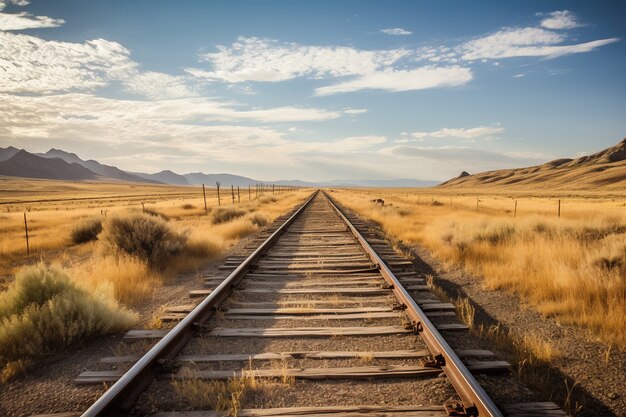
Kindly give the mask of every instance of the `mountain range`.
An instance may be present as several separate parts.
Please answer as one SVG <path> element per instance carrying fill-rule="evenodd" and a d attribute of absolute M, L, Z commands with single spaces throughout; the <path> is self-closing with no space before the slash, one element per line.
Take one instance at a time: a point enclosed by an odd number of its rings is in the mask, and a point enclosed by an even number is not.
<path fill-rule="evenodd" d="M 278 185 L 300 186 L 304 187 L 325 186 L 389 187 L 424 187 L 436 185 L 435 181 L 421 181 L 413 179 L 379 180 L 344 180 L 317 182 L 316 183 L 297 180 L 262 181 L 246 177 L 226 173 L 208 174 L 199 172 L 184 174 L 180 174 L 167 170 L 151 174 L 146 173 L 125 171 L 113 166 L 105 165 L 93 160 L 84 160 L 74 153 L 53 148 L 44 153 L 32 153 L 10 146 L 6 148 L 0 148 L 0 175 L 18 177 L 65 180 L 111 180 L 145 183 L 179 185 L 185 186 L 205 184 L 212 185 L 218 182 L 225 186 L 248 186 L 262 183 L 266 184 L 271 183 Z"/>
<path fill-rule="evenodd" d="M 522 168 L 497 170 L 479 173 L 471 175 L 464 171 L 458 176 L 439 185 L 442 188 L 480 188 L 521 189 L 584 190 L 600 189 L 605 190 L 626 190 L 626 138 L 617 144 L 594 154 L 573 159 L 567 158 L 554 160 L 541 165 Z"/>
<path fill-rule="evenodd" d="M 186 186 L 206 184 L 211 186 L 218 182 L 225 186 L 243 186 L 254 185 L 259 183 L 308 187 L 326 187 L 330 186 L 357 187 L 424 187 L 437 186 L 438 182 L 409 179 L 377 180 L 341 180 L 317 182 L 309 182 L 297 180 L 263 181 L 227 173 L 207 174 L 201 172 L 180 174 L 167 170 L 151 174 L 125 171 L 113 166 L 105 165 L 93 160 L 83 160 L 76 154 L 53 148 L 44 153 L 32 153 L 10 146 L 6 148 L 0 148 L 0 175 L 18 177 L 67 180 L 110 180 L 157 184 L 181 185 Z M 554 160 L 541 165 L 522 168 L 497 170 L 478 173 L 472 175 L 464 171 L 458 176 L 438 185 L 442 188 L 465 188 L 535 189 L 568 190 L 585 189 L 622 190 L 626 189 L 626 138 L 616 145 L 593 154 L 573 159 L 567 158 Z"/>

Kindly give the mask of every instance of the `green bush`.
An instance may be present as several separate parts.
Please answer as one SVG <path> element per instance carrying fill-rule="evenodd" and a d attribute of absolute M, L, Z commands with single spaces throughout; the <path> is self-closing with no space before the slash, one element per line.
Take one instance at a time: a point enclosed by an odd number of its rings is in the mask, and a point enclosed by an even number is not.
<path fill-rule="evenodd" d="M 114 252 L 121 252 L 138 258 L 146 262 L 152 268 L 164 268 L 171 257 L 180 254 L 187 244 L 188 238 L 187 233 L 178 233 L 170 228 L 164 220 L 146 215 L 137 214 L 124 217 L 113 217 L 107 225 L 104 240 L 105 244 Z"/>
<path fill-rule="evenodd" d="M 212 211 L 212 224 L 219 224 L 228 222 L 245 215 L 247 211 L 234 207 L 218 207 Z"/>
<path fill-rule="evenodd" d="M 70 235 L 71 239 L 74 244 L 79 244 L 95 240 L 97 240 L 99 233 L 103 230 L 102 223 L 99 219 L 93 218 L 91 219 L 86 219 L 73 228 Z"/>
<path fill-rule="evenodd" d="M 137 315 L 123 308 L 105 293 L 92 294 L 77 286 L 62 270 L 39 265 L 20 272 L 8 290 L 0 294 L 0 366 L 4 369 L 11 369 L 13 364 L 60 351 L 66 347 L 90 337 L 125 330 L 137 322 Z"/>

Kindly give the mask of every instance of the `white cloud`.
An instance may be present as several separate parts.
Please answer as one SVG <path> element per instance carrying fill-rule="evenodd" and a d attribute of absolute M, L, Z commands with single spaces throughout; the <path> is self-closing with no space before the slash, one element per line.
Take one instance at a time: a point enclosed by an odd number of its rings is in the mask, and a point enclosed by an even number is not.
<path fill-rule="evenodd" d="M 313 78 L 368 74 L 382 67 L 388 67 L 411 52 L 403 49 L 369 51 L 340 46 L 308 46 L 254 37 L 241 37 L 229 47 L 223 45 L 217 46 L 218 52 L 201 54 L 200 59 L 211 64 L 212 71 L 190 68 L 185 71 L 196 77 L 212 79 L 233 83 L 248 81 L 278 82 L 306 76 Z"/>
<path fill-rule="evenodd" d="M 504 133 L 505 129 L 499 126 L 481 126 L 473 128 L 442 128 L 442 129 L 430 132 L 415 132 L 411 133 L 411 136 L 417 139 L 422 139 L 427 137 L 438 138 L 449 138 L 472 139 L 480 137 L 491 136 Z"/>
<path fill-rule="evenodd" d="M 13 14 L 1 12 L 6 8 L 7 4 L 12 4 L 18 6 L 25 6 L 29 4 L 29 2 L 25 0 L 10 0 L 6 1 L 0 1 L 0 31 L 12 31 L 29 29 L 44 28 L 57 27 L 65 23 L 63 19 L 57 19 L 46 16 L 35 16 L 27 12 L 11 13 Z"/>
<path fill-rule="evenodd" d="M 547 14 L 548 17 L 544 18 L 540 23 L 542 27 L 549 29 L 554 29 L 558 30 L 563 29 L 569 29 L 576 28 L 582 26 L 578 21 L 575 15 L 571 12 L 567 10 L 561 11 L 555 11 Z"/>
<path fill-rule="evenodd" d="M 457 66 L 442 67 L 430 66 L 426 66 L 410 70 L 398 70 L 388 69 L 361 76 L 355 79 L 328 86 L 317 88 L 314 93 L 319 96 L 358 91 L 366 89 L 378 89 L 396 92 L 426 89 L 430 88 L 459 86 L 468 82 L 472 79 L 472 73 L 470 69 Z"/>
<path fill-rule="evenodd" d="M 136 74 L 123 81 L 126 92 L 132 93 L 141 95 L 141 96 L 153 99 L 162 99 L 179 98 L 197 96 L 197 92 L 191 88 L 183 77 L 172 76 L 164 73 L 150 71 Z"/>
<path fill-rule="evenodd" d="M 344 108 L 344 113 L 352 115 L 363 114 L 368 112 L 368 109 L 362 108 L 346 108 L 345 110 Z"/>
<path fill-rule="evenodd" d="M 125 78 L 136 72 L 137 64 L 129 58 L 130 52 L 120 44 L 102 39 L 96 39 L 82 43 L 75 43 L 48 41 L 32 36 L 0 32 L 0 92 L 22 93 L 26 92 L 37 93 L 48 93 L 58 91 L 70 91 L 91 90 L 105 85 L 112 79 Z"/>
<path fill-rule="evenodd" d="M 526 27 L 528 28 L 505 28 L 493 34 L 480 38 L 475 39 L 459 46 L 458 50 L 463 60 L 498 59 L 517 57 L 542 57 L 553 58 L 570 54 L 588 52 L 599 47 L 618 41 L 618 38 L 611 38 L 570 45 L 556 45 L 566 40 L 563 34 L 539 28 Z"/>
<path fill-rule="evenodd" d="M 404 29 L 402 28 L 385 28 L 387 29 L 382 29 L 381 32 L 388 35 L 403 36 L 407 36 L 412 34 L 412 32 Z"/>

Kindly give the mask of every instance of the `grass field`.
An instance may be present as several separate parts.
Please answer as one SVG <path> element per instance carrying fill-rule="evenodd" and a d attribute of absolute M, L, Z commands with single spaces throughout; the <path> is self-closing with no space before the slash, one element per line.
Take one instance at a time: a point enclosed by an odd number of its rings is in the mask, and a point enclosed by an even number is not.
<path fill-rule="evenodd" d="M 121 331 L 135 324 L 141 318 L 133 309 L 151 297 L 158 288 L 178 273 L 197 270 L 210 261 L 222 255 L 228 247 L 267 224 L 299 203 L 309 194 L 311 190 L 298 190 L 273 194 L 271 190 L 255 195 L 242 189 L 239 200 L 234 204 L 230 190 L 225 190 L 219 207 L 215 189 L 207 189 L 207 209 L 201 187 L 179 187 L 90 182 L 72 182 L 0 178 L 0 345 L 0 382 L 5 381 L 31 367 L 36 359 L 97 335 Z M 26 250 L 24 213 L 28 222 L 30 254 Z"/>
<path fill-rule="evenodd" d="M 529 193 L 479 195 L 475 190 L 461 192 L 454 190 L 379 189 L 375 190 L 336 190 L 333 194 L 339 201 L 380 225 L 388 233 L 408 244 L 417 243 L 424 246 L 449 267 L 460 267 L 483 278 L 484 287 L 504 289 L 519 294 L 522 299 L 541 313 L 588 329 L 591 335 L 623 350 L 626 346 L 626 256 L 626 193 L 600 193 L 556 195 Z M 384 205 L 371 200 L 384 199 Z"/>
<path fill-rule="evenodd" d="M 12 276 L 23 267 L 41 261 L 58 264 L 75 272 L 94 284 L 103 280 L 128 286 L 137 280 L 137 286 L 151 287 L 153 279 L 162 279 L 182 271 L 195 269 L 202 263 L 219 255 L 227 247 L 287 211 L 306 196 L 309 191 L 298 191 L 272 194 L 270 190 L 256 196 L 254 190 L 240 189 L 240 203 L 232 204 L 231 189 L 221 189 L 221 204 L 218 208 L 216 188 L 206 188 L 207 209 L 205 213 L 202 187 L 177 187 L 173 186 L 94 182 L 79 182 L 0 178 L 0 274 L 5 286 L 12 280 Z M 106 232 L 107 224 L 116 217 L 143 214 L 164 220 L 173 231 L 186 234 L 188 239 L 187 248 L 164 271 L 150 271 L 145 264 L 131 257 L 114 256 L 106 251 L 100 240 L 76 244 L 72 240 L 72 231 L 84 221 L 100 221 Z M 116 292 L 121 302 L 137 301 L 142 295 L 131 295 L 128 290 L 118 288 Z M 30 254 L 27 255 L 24 224 L 24 212 L 28 222 Z"/>

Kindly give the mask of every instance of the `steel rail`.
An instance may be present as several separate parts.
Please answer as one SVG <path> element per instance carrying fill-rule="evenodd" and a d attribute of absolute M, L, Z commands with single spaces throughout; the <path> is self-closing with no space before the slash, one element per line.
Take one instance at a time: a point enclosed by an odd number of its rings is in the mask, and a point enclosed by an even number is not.
<path fill-rule="evenodd" d="M 446 375 L 462 400 L 460 406 L 466 415 L 475 416 L 503 417 L 502 413 L 495 405 L 476 380 L 471 373 L 444 339 L 439 332 L 385 263 L 358 230 L 354 227 L 334 201 L 327 193 L 322 192 L 328 199 L 339 216 L 346 224 L 352 233 L 357 239 L 373 263 L 378 266 L 383 277 L 391 287 L 397 299 L 407 308 L 405 310 L 416 330 L 424 341 L 435 359 L 436 363 Z"/>
<path fill-rule="evenodd" d="M 309 204 L 320 190 L 315 190 L 295 213 L 291 216 L 225 279 L 222 283 L 144 355 L 94 403 L 83 413 L 81 417 L 112 416 L 123 415 L 151 382 L 157 374 L 159 369 L 167 365 L 182 349 L 193 335 L 196 328 L 201 327 L 204 322 L 208 320 L 248 270 L 275 242 L 285 230 Z"/>

